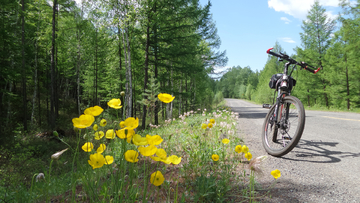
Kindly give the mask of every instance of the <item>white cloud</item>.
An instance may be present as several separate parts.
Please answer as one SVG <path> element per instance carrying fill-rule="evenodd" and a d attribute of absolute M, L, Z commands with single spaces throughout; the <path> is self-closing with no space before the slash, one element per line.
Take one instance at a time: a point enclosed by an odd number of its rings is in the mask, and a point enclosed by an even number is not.
<path fill-rule="evenodd" d="M 289 43 L 296 43 L 294 40 L 288 37 L 282 37 L 284 38 L 279 38 L 283 41 Z"/>
<path fill-rule="evenodd" d="M 305 19 L 308 12 L 311 8 L 312 5 L 314 4 L 315 0 L 268 0 L 268 7 L 273 9 L 278 12 L 283 12 L 292 16 L 299 19 L 303 20 Z M 338 7 L 339 5 L 339 0 L 319 0 L 320 4 L 320 5 L 325 6 L 334 7 Z"/>
<path fill-rule="evenodd" d="M 281 17 L 280 19 L 286 23 L 284 24 L 288 24 L 292 21 L 290 20 L 289 19 L 285 17 Z"/>

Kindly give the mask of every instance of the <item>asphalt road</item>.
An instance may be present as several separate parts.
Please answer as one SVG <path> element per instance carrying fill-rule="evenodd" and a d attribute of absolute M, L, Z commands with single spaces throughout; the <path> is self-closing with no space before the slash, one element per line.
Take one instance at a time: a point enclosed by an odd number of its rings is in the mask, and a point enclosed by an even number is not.
<path fill-rule="evenodd" d="M 266 189 L 274 182 L 274 178 L 270 174 L 271 170 L 279 169 L 282 175 L 274 186 L 270 190 L 270 194 L 258 201 L 263 202 L 324 202 L 328 203 L 333 202 L 360 202 L 360 114 L 354 113 L 345 113 L 313 111 L 305 110 L 306 118 L 305 128 L 301 139 L 298 145 L 288 154 L 280 158 L 270 156 L 262 163 L 263 175 L 256 178 L 258 185 L 259 193 L 262 194 L 262 189 Z M 243 138 L 245 143 L 249 148 L 254 157 L 267 154 L 262 145 L 261 140 L 261 128 L 268 109 L 263 109 L 262 106 L 250 103 L 243 100 L 233 99 L 226 99 L 228 105 L 235 112 L 239 112 L 238 129 L 239 136 Z"/>

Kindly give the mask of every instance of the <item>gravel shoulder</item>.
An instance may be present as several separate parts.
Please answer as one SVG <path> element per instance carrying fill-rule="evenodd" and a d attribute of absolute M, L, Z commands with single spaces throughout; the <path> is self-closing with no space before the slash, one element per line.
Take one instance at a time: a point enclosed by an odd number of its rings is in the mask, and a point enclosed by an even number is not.
<path fill-rule="evenodd" d="M 360 115 L 350 114 L 349 115 L 329 113 L 306 112 L 307 118 L 306 125 L 303 136 L 297 147 L 293 149 L 290 153 L 280 158 L 274 157 L 267 154 L 262 145 L 261 140 L 261 130 L 264 119 L 268 110 L 264 109 L 260 106 L 242 100 L 232 99 L 226 99 L 228 105 L 235 112 L 239 112 L 238 127 L 240 136 L 253 154 L 253 158 L 264 155 L 269 156 L 262 162 L 262 169 L 264 175 L 256 177 L 260 194 L 264 194 L 266 189 L 274 182 L 274 178 L 270 174 L 271 170 L 279 169 L 281 172 L 281 177 L 276 180 L 276 184 L 271 188 L 267 196 L 257 201 L 270 203 L 281 202 L 314 202 L 318 203 L 347 202 L 360 202 L 360 187 L 358 183 L 360 179 L 360 152 L 358 142 L 360 119 Z M 342 118 L 346 116 L 352 118 L 343 119 L 350 131 L 335 130 L 344 127 L 345 124 L 340 122 L 339 126 L 334 126 L 336 122 L 330 126 L 328 121 L 322 123 L 317 121 L 327 119 Z M 342 136 L 340 132 L 347 134 L 352 134 L 351 138 L 356 140 L 350 142 L 346 136 Z"/>

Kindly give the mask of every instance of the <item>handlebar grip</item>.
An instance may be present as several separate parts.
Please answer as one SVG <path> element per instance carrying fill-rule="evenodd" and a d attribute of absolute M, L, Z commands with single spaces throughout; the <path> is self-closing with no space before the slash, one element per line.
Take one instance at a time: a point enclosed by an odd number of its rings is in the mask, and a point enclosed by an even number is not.
<path fill-rule="evenodd" d="M 270 51 L 274 48 L 271 48 L 267 50 L 267 53 L 274 56 L 281 58 L 281 55 L 280 55 L 276 53 Z"/>
<path fill-rule="evenodd" d="M 308 66 L 305 66 L 304 69 L 315 74 L 321 69 L 319 66 L 319 68 L 315 70 L 308 68 Z"/>

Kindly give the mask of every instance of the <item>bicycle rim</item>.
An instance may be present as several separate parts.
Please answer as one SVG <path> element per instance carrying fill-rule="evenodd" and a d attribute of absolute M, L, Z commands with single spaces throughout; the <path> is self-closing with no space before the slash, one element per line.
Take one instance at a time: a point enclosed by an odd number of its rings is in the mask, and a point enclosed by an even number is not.
<path fill-rule="evenodd" d="M 270 154 L 274 156 L 282 156 L 286 154 L 292 150 L 296 146 L 300 139 L 303 132 L 304 127 L 305 123 L 305 113 L 304 108 L 300 100 L 292 96 L 288 96 L 283 99 L 281 105 L 278 109 L 279 113 L 278 122 L 275 122 L 275 117 L 274 113 L 275 109 L 275 105 L 270 109 L 265 119 L 263 126 L 262 139 L 263 145 L 266 151 Z"/>

